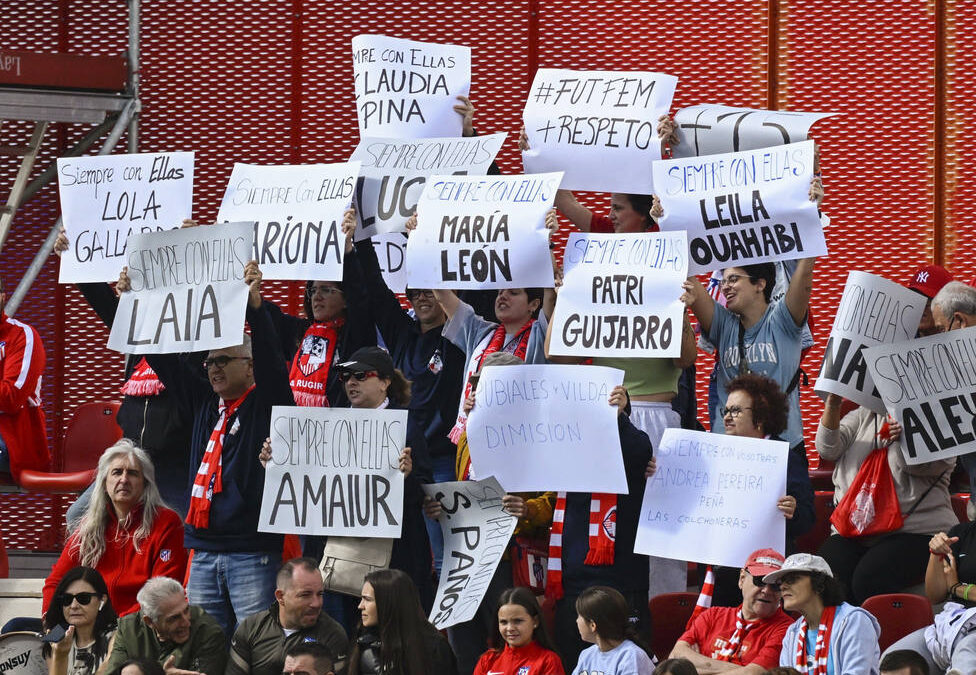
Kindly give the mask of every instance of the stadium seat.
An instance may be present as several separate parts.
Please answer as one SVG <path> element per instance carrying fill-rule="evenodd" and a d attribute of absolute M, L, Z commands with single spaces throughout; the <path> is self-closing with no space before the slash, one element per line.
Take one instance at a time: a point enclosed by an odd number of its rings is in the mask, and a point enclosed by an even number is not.
<path fill-rule="evenodd" d="M 0 534 L 0 578 L 9 578 L 9 561 L 2 534 Z"/>
<path fill-rule="evenodd" d="M 873 596 L 864 601 L 862 608 L 871 613 L 879 622 L 881 626 L 879 645 L 882 652 L 895 642 L 918 629 L 932 624 L 934 620 L 932 607 L 927 598 L 917 595 L 900 593 Z"/>
<path fill-rule="evenodd" d="M 796 539 L 796 551 L 815 554 L 823 543 L 830 535 L 830 517 L 833 506 L 833 491 L 816 491 L 815 496 L 815 522 L 811 530 Z"/>
<path fill-rule="evenodd" d="M 969 519 L 967 513 L 967 507 L 969 496 L 968 494 L 951 494 L 951 503 L 954 511 L 961 524 L 969 522 Z"/>
<path fill-rule="evenodd" d="M 122 437 L 122 431 L 115 421 L 119 406 L 119 402 L 88 402 L 76 408 L 65 432 L 61 450 L 62 472 L 21 471 L 21 487 L 30 492 L 56 493 L 79 492 L 85 489 L 94 479 L 98 460 L 105 449 L 112 445 Z"/>
<path fill-rule="evenodd" d="M 687 623 L 695 608 L 698 594 L 689 592 L 659 594 L 649 601 L 649 608 L 651 627 L 651 635 L 650 646 L 658 660 L 665 660 L 670 653 L 678 639 L 684 633 Z"/>
<path fill-rule="evenodd" d="M 816 468 L 809 469 L 809 474 L 814 490 L 833 491 L 832 475 L 835 463 L 821 458 Z"/>

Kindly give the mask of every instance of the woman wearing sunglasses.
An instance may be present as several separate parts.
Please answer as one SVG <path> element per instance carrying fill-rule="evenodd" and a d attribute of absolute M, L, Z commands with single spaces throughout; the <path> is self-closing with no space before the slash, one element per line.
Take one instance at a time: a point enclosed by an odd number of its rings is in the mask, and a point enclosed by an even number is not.
<path fill-rule="evenodd" d="M 94 675 L 105 660 L 110 650 L 111 640 L 117 626 L 117 616 L 109 599 L 106 584 L 101 574 L 90 567 L 78 566 L 68 571 L 57 586 L 52 604 L 44 617 L 44 627 L 49 637 L 44 642 L 42 653 L 49 665 L 49 675 Z M 52 641 L 56 636 L 64 634 L 60 640 Z"/>

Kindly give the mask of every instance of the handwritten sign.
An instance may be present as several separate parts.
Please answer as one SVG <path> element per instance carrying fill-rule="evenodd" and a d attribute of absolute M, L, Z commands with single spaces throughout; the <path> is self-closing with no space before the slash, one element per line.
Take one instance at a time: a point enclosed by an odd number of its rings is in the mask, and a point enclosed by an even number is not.
<path fill-rule="evenodd" d="M 243 337 L 248 288 L 243 281 L 243 269 L 249 259 L 253 245 L 253 226 L 249 223 L 228 223 L 218 225 L 133 235 L 127 244 L 126 261 L 132 290 L 122 294 L 107 345 L 110 349 L 125 353 L 178 353 L 218 349 L 240 345 Z"/>
<path fill-rule="evenodd" d="M 591 356 L 680 357 L 684 307 L 678 298 L 682 295 L 681 285 L 687 276 L 687 240 L 684 232 L 628 234 L 594 234 L 573 232 L 570 236 L 564 253 L 564 279 L 552 320 L 550 352 L 557 355 Z"/>
<path fill-rule="evenodd" d="M 887 409 L 902 425 L 901 447 L 907 464 L 914 465 L 952 457 L 976 451 L 976 326 L 891 345 L 879 345 L 863 350 L 868 370 Z"/>
<path fill-rule="evenodd" d="M 254 221 L 255 241 L 252 258 L 258 260 L 264 277 L 268 279 L 288 279 L 341 280 L 345 238 L 341 230 L 343 213 L 351 203 L 359 170 L 358 161 L 345 164 L 329 164 L 285 166 L 261 166 L 236 163 L 228 183 L 218 214 L 218 221 Z"/>
<path fill-rule="evenodd" d="M 825 398 L 828 393 L 838 394 L 883 415 L 885 406 L 876 389 L 862 351 L 874 345 L 898 343 L 914 339 L 925 305 L 925 298 L 916 292 L 881 277 L 858 271 L 850 271 L 825 350 L 824 358 L 814 389 Z"/>
<path fill-rule="evenodd" d="M 462 131 L 462 119 L 453 109 L 459 95 L 468 95 L 471 81 L 471 51 L 468 47 L 427 43 L 376 35 L 359 35 L 352 40 L 355 95 L 358 115 L 360 136 L 383 136 L 400 138 L 459 137 Z"/>
<path fill-rule="evenodd" d="M 174 152 L 57 158 L 57 171 L 63 224 L 70 245 L 61 258 L 59 283 L 73 283 L 115 281 L 125 263 L 126 243 L 130 235 L 178 228 L 183 220 L 191 217 L 194 156 L 192 152 Z"/>
<path fill-rule="evenodd" d="M 662 161 L 654 164 L 655 184 L 665 214 L 658 222 L 662 231 L 688 230 L 690 255 L 689 272 L 694 274 L 747 264 L 821 256 L 826 254 L 826 243 L 816 203 L 809 200 L 808 192 L 813 174 L 813 141 L 804 142 L 759 150 L 696 158 Z"/>
<path fill-rule="evenodd" d="M 785 546 L 785 517 L 776 507 L 778 499 L 786 494 L 786 478 L 789 447 L 785 442 L 667 428 L 655 453 L 657 472 L 646 483 L 634 549 L 636 553 L 738 568 L 756 548 L 770 548 L 784 553 Z"/>
<path fill-rule="evenodd" d="M 796 112 L 742 108 L 716 104 L 701 104 L 679 110 L 673 117 L 679 142 L 672 145 L 672 158 L 683 158 L 759 149 L 807 140 L 810 127 L 817 121 L 835 113 Z"/>
<path fill-rule="evenodd" d="M 414 212 L 428 176 L 439 174 L 472 175 L 485 175 L 506 138 L 505 133 L 469 138 L 443 138 L 407 140 L 383 138 L 363 138 L 350 159 L 361 162 L 361 171 L 356 193 L 356 207 L 359 224 L 356 234 L 357 241 L 380 233 L 405 232 L 405 222 Z"/>
<path fill-rule="evenodd" d="M 553 202 L 562 174 L 549 174 L 502 176 L 434 176 L 429 178 L 418 203 L 418 228 L 410 235 L 407 251 L 408 284 L 414 288 L 491 289 L 518 287 L 554 287 L 554 280 L 545 217 Z"/>
<path fill-rule="evenodd" d="M 443 510 L 440 520 L 444 541 L 444 561 L 430 620 L 438 630 L 472 619 L 480 605 L 517 524 L 517 519 L 502 509 L 502 498 L 505 492 L 493 477 L 477 481 L 451 482 L 423 486 L 426 495 L 440 502 Z"/>
<path fill-rule="evenodd" d="M 628 489 L 620 446 L 616 408 L 608 404 L 612 389 L 623 382 L 623 370 L 595 366 L 521 365 L 504 367 L 492 366 L 483 368 L 476 392 L 476 406 L 468 418 L 467 433 L 474 473 L 478 476 L 495 476 L 507 492 L 559 490 L 586 492 L 626 493 Z"/>
<path fill-rule="evenodd" d="M 677 77 L 658 73 L 578 71 L 555 69 L 538 69 L 523 114 L 525 130 L 530 149 L 522 153 L 526 173 L 566 172 L 562 187 L 566 189 L 645 194 L 653 193 L 652 161 L 661 160 L 661 142 L 657 133 L 658 118 L 669 111 L 677 82 Z"/>
<path fill-rule="evenodd" d="M 352 409 L 275 406 L 272 411 L 271 430 L 272 458 L 267 465 L 258 531 L 264 532 L 365 537 L 396 538 L 401 534 L 405 476 L 399 471 L 399 457 L 406 440 L 407 410 Z"/>
<path fill-rule="evenodd" d="M 387 287 L 395 293 L 404 293 L 407 285 L 407 273 L 405 265 L 407 245 L 407 235 L 402 233 L 379 234 L 370 239 L 377 257 L 382 275 Z"/>

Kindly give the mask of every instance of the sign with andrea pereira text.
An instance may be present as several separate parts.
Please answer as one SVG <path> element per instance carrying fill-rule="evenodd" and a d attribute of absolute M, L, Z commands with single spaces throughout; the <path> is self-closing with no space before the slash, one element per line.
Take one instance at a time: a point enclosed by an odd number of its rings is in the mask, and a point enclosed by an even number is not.
<path fill-rule="evenodd" d="M 679 299 L 687 272 L 687 240 L 684 232 L 625 234 L 599 234 L 574 232 L 570 234 L 564 254 L 564 278 L 552 320 L 550 336 L 550 353 L 557 355 L 585 356 L 680 357 L 684 306 Z"/>
<path fill-rule="evenodd" d="M 361 137 L 380 136 L 402 138 L 461 137 L 463 119 L 453 108 L 458 102 L 457 95 L 468 96 L 471 79 L 471 51 L 469 47 L 426 43 L 377 35 L 359 35 L 352 40 L 355 97 Z"/>
<path fill-rule="evenodd" d="M 899 343 L 914 339 L 926 302 L 925 296 L 881 277 L 858 271 L 850 271 L 835 317 L 814 390 L 823 397 L 830 393 L 837 394 L 881 414 L 885 414 L 885 405 L 878 393 L 864 357 L 863 350 L 874 345 Z"/>
<path fill-rule="evenodd" d="M 439 584 L 429 620 L 440 630 L 472 619 L 481 603 L 498 565 L 506 550 L 518 520 L 502 509 L 502 498 L 505 492 L 493 477 L 476 481 L 450 482 L 423 486 L 425 493 L 441 503 L 442 513 L 439 519 L 444 541 L 444 555 Z"/>
<path fill-rule="evenodd" d="M 658 118 L 669 111 L 677 82 L 675 76 L 645 72 L 611 72 L 538 69 L 522 116 L 529 149 L 523 152 L 523 166 L 527 173 L 564 171 L 563 189 L 644 194 L 653 194 L 652 162 L 661 159 L 661 142 L 657 133 Z"/>
<path fill-rule="evenodd" d="M 193 152 L 173 152 L 57 158 L 57 171 L 62 219 L 69 246 L 61 257 L 59 283 L 116 282 L 125 263 L 126 243 L 130 235 L 179 228 L 183 220 L 191 217 L 192 205 L 194 156 Z"/>
<path fill-rule="evenodd" d="M 399 458 L 406 442 L 407 410 L 275 406 L 272 411 L 271 430 L 272 459 L 267 464 L 258 530 L 263 532 L 364 537 L 397 538 L 401 535 L 405 475 L 399 470 Z"/>
<path fill-rule="evenodd" d="M 673 117 L 679 142 L 672 146 L 672 158 L 683 158 L 744 151 L 794 143 L 807 140 L 810 127 L 817 121 L 835 113 L 797 112 L 741 108 L 717 104 L 701 104 L 679 110 Z"/>
<path fill-rule="evenodd" d="M 362 139 L 349 160 L 361 162 L 360 176 L 356 191 L 356 206 L 358 225 L 355 237 L 357 241 L 381 233 L 404 232 L 406 222 L 415 211 L 427 178 L 434 174 L 485 175 L 506 138 L 505 133 L 467 138 L 398 139 L 370 137 Z"/>
<path fill-rule="evenodd" d="M 132 235 L 127 243 L 125 260 L 131 285 L 131 291 L 122 293 L 107 345 L 111 349 L 125 353 L 181 353 L 233 347 L 242 344 L 248 288 L 243 279 L 244 266 L 250 259 L 253 243 L 253 226 L 249 223 L 226 223 L 214 225 Z"/>
<path fill-rule="evenodd" d="M 778 500 L 786 494 L 786 479 L 789 445 L 785 442 L 678 429 L 666 429 L 655 453 L 657 468 L 655 475 L 647 480 L 634 547 L 635 552 L 666 558 L 737 567 L 757 548 L 770 548 L 783 553 L 785 548 L 785 517 L 777 507 Z"/>
<path fill-rule="evenodd" d="M 827 252 L 823 230 L 816 203 L 808 198 L 813 172 L 814 148 L 812 140 L 764 149 L 656 162 L 653 168 L 655 176 L 655 193 L 660 199 L 664 212 L 659 224 L 662 231 L 687 230 L 689 239 L 689 273 L 694 274 L 741 265 L 822 256 Z"/>
<path fill-rule="evenodd" d="M 623 370 L 597 366 L 540 365 L 483 367 L 475 395 L 475 407 L 468 417 L 467 434 L 473 471 L 476 476 L 495 476 L 507 492 L 558 491 L 628 493 L 618 428 L 617 408 L 609 404 L 610 393 L 623 382 Z"/>
<path fill-rule="evenodd" d="M 868 370 L 889 413 L 902 425 L 901 448 L 907 464 L 914 465 L 952 457 L 976 451 L 976 326 L 890 345 L 879 345 L 863 350 Z"/>
<path fill-rule="evenodd" d="M 517 287 L 554 287 L 554 280 L 549 243 L 549 232 L 545 226 L 546 213 L 552 208 L 561 173 L 508 176 L 433 176 L 428 179 L 417 208 L 418 226 L 410 236 L 407 249 L 408 285 L 413 288 L 494 289 Z"/>
<path fill-rule="evenodd" d="M 252 258 L 259 261 L 264 278 L 298 280 L 341 280 L 345 240 L 341 225 L 344 212 L 351 204 L 359 170 L 359 162 L 328 164 L 281 166 L 261 166 L 236 163 L 229 180 L 218 214 L 218 221 L 254 221 L 255 241 Z"/>

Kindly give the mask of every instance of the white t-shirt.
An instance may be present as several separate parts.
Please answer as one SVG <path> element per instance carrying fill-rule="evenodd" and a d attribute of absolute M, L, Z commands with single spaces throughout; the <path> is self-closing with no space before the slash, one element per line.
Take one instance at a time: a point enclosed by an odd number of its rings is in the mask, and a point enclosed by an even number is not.
<path fill-rule="evenodd" d="M 630 640 L 624 640 L 620 645 L 606 652 L 601 651 L 597 645 L 593 645 L 582 652 L 572 675 L 652 675 L 654 668 L 654 664 L 646 652 Z"/>

